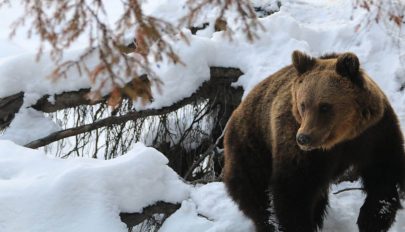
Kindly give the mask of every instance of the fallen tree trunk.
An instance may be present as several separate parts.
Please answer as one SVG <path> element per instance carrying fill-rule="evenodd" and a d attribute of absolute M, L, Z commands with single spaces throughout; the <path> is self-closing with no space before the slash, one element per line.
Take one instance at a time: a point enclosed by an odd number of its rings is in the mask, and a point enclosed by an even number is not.
<path fill-rule="evenodd" d="M 3 98 L 0 99 L 0 129 L 3 129 L 9 125 L 13 119 L 16 112 L 18 112 L 23 103 L 23 98 L 24 94 L 22 92 Z"/>
<path fill-rule="evenodd" d="M 180 204 L 176 204 L 163 202 L 157 202 L 157 203 L 151 206 L 144 208 L 142 213 L 121 213 L 120 215 L 121 221 L 125 223 L 129 229 L 130 228 L 133 227 L 152 217 L 156 214 L 164 214 L 166 218 L 167 217 L 174 213 L 174 212 L 180 208 Z"/>
<path fill-rule="evenodd" d="M 54 101 L 50 102 L 49 99 L 50 95 L 46 95 L 42 97 L 33 105 L 31 107 L 39 111 L 47 113 L 55 112 L 62 109 L 74 107 L 82 105 L 94 105 L 105 101 L 107 97 L 94 101 L 89 100 L 86 96 L 90 93 L 90 89 L 80 89 L 82 90 L 61 93 L 54 96 Z M 0 99 L 0 129 L 4 129 L 10 124 L 14 117 L 14 116 L 19 110 L 23 103 L 24 93 L 20 92 L 11 96 Z"/>
<path fill-rule="evenodd" d="M 238 104 L 243 93 L 242 88 L 235 88 L 231 87 L 232 83 L 238 80 L 239 76 L 243 74 L 239 69 L 231 68 L 212 67 L 210 70 L 211 77 L 209 81 L 204 82 L 202 86 L 194 93 L 189 97 L 185 98 L 170 106 L 157 109 L 130 112 L 124 115 L 108 117 L 89 124 L 67 129 L 53 133 L 43 138 L 31 142 L 25 145 L 26 147 L 33 148 L 37 148 L 65 138 L 94 130 L 98 129 L 102 127 L 120 124 L 127 122 L 127 121 L 145 117 L 165 114 L 176 110 L 199 99 L 225 99 L 235 102 L 227 102 L 227 104 Z M 55 97 L 55 103 L 51 104 L 48 100 L 48 97 L 44 97 L 33 106 L 35 109 L 46 112 L 51 112 L 62 109 L 85 104 L 90 105 L 95 103 L 85 99 L 86 94 L 88 94 L 90 90 L 81 90 L 77 92 L 64 93 Z M 218 96 L 218 94 L 229 94 L 231 91 L 231 100 L 229 97 L 225 98 Z M 10 114 L 14 114 L 18 111 L 10 112 Z M 228 91 L 224 91 L 224 89 L 228 89 Z"/>

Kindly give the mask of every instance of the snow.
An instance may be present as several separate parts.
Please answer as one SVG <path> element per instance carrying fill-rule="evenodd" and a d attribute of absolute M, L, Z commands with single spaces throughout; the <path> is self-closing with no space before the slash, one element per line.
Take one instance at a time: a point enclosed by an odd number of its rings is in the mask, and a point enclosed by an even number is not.
<path fill-rule="evenodd" d="M 37 46 L 39 45 L 38 38 L 34 38 L 28 39 L 26 33 L 29 28 L 28 21 L 25 25 L 22 31 L 17 32 L 16 36 L 14 38 L 11 42 L 9 36 L 10 35 L 11 23 L 15 21 L 23 12 L 25 10 L 21 7 L 15 6 L 5 6 L 0 9 L 1 20 L 0 21 L 0 47 L 2 48 L 0 53 L 0 57 L 5 57 L 7 56 L 20 54 L 28 51 L 35 52 Z"/>
<path fill-rule="evenodd" d="M 53 120 L 47 117 L 42 113 L 30 108 L 25 108 L 16 113 L 15 117 L 11 123 L 9 128 L 0 136 L 0 140 L 11 140 L 20 145 L 24 145 L 34 140 L 39 139 L 48 135 L 61 129 Z M 31 133 L 26 133 L 28 131 Z"/>
<path fill-rule="evenodd" d="M 199 187 L 191 193 L 191 198 L 197 206 L 197 211 L 198 213 L 215 222 L 213 226 L 208 231 L 252 231 L 253 225 L 250 221 L 246 220 L 241 212 L 229 197 L 227 194 L 225 187 L 222 183 L 211 183 L 206 185 Z"/>
<path fill-rule="evenodd" d="M 0 39 L 0 49 L 1 51 L 0 55 L 0 59 L 5 57 L 12 56 L 19 54 L 21 54 L 25 52 L 25 50 L 20 47 L 11 41 L 10 41 L 6 39 Z"/>
<path fill-rule="evenodd" d="M 196 205 L 191 200 L 187 200 L 182 202 L 181 208 L 178 210 L 166 220 L 159 231 L 161 232 L 182 231 L 208 231 L 212 227 L 214 223 L 202 217 L 199 217 L 196 209 Z"/>
<path fill-rule="evenodd" d="M 56 68 L 48 53 L 44 54 L 38 62 L 36 59 L 36 53 L 26 53 L 16 56 L 11 56 L 0 60 L 0 87 L 0 98 L 8 96 L 22 91 L 28 94 L 35 94 L 41 97 L 47 94 L 56 94 L 68 91 L 72 91 L 91 87 L 91 82 L 86 76 L 82 75 L 75 69 L 71 69 L 68 74 L 68 78 L 61 78 L 57 80 L 51 77 L 51 73 Z M 75 50 L 65 53 L 64 60 L 75 59 L 81 54 L 82 50 Z M 97 63 L 93 56 L 88 58 L 87 65 L 90 67 L 94 67 Z"/>
<path fill-rule="evenodd" d="M 50 231 L 60 232 L 77 231 L 127 231 L 126 226 L 120 221 L 119 212 L 141 212 L 142 208 L 160 201 L 181 203 L 181 208 L 169 217 L 161 227 L 160 232 L 184 231 L 203 232 L 224 232 L 228 231 L 239 232 L 253 231 L 253 224 L 242 213 L 228 196 L 224 184 L 217 182 L 195 186 L 185 184 L 176 173 L 167 166 L 168 160 L 158 151 L 138 143 L 127 154 L 111 160 L 97 160 L 86 158 L 59 159 L 47 156 L 41 151 L 25 148 L 5 140 L 0 140 L 0 232 L 23 231 L 37 232 Z M 364 198 L 362 191 L 355 190 L 334 194 L 338 190 L 360 186 L 358 182 L 353 183 L 345 182 L 331 188 L 330 194 L 330 204 L 323 231 L 329 232 L 348 231 L 357 231 L 355 221 Z M 397 221 L 389 232 L 399 232 L 405 230 L 405 212 L 400 211 L 397 216 Z"/>
<path fill-rule="evenodd" d="M 100 231 L 127 231 L 126 226 L 120 221 L 119 212 L 141 212 L 142 208 L 160 201 L 176 203 L 181 201 L 188 197 L 190 188 L 167 166 L 168 161 L 161 153 L 154 149 L 146 147 L 141 144 L 136 144 L 133 149 L 126 154 L 115 159 L 106 161 L 78 158 L 64 160 L 48 157 L 42 152 L 21 147 L 9 141 L 0 140 L 0 232 L 19 231 L 41 232 L 48 231 Z"/>
<path fill-rule="evenodd" d="M 253 231 L 253 223 L 244 217 L 242 213 L 227 195 L 225 187 L 222 183 L 210 183 L 192 189 L 191 194 L 191 198 L 183 201 L 180 209 L 170 216 L 165 222 L 159 231 L 162 232 L 182 231 L 205 232 L 225 232 L 229 231 L 240 232 Z"/>
<path fill-rule="evenodd" d="M 83 88 L 91 88 L 92 84 L 87 77 L 72 69 L 67 73 L 67 77 L 56 80 L 49 77 L 55 66 L 47 52 L 40 61 L 36 61 L 36 48 L 38 38 L 27 39 L 23 33 L 18 33 L 13 42 L 8 39 L 8 24 L 23 11 L 17 7 L 1 9 L 0 32 L 0 98 L 23 91 L 25 95 L 22 110 L 17 114 L 11 125 L 0 137 L 0 231 L 128 231 L 117 215 L 121 212 L 141 212 L 142 208 L 159 201 L 181 203 L 181 208 L 167 219 L 160 230 L 164 232 L 181 231 L 241 231 L 253 231 L 252 223 L 245 218 L 228 196 L 223 183 L 212 183 L 200 186 L 187 185 L 167 166 L 168 160 L 158 151 L 138 143 L 126 154 L 115 159 L 106 161 L 81 158 L 63 160 L 46 156 L 43 152 L 24 148 L 16 144 L 24 144 L 60 129 L 51 119 L 27 107 L 46 94 L 51 95 Z M 152 67 L 164 83 L 159 92 L 156 86 L 152 89 L 155 101 L 147 106 L 137 104 L 135 109 L 164 107 L 191 95 L 205 81 L 209 79 L 209 66 L 239 67 L 245 73 L 234 86 L 243 86 L 246 95 L 253 86 L 282 67 L 291 63 L 291 51 L 298 49 L 315 56 L 331 52 L 351 51 L 357 54 L 363 67 L 385 92 L 396 112 L 405 132 L 405 93 L 398 90 L 405 81 L 405 65 L 404 34 L 390 22 L 367 20 L 377 12 L 373 7 L 370 12 L 360 8 L 353 9 L 353 1 L 335 0 L 303 0 L 299 1 L 283 1 L 279 12 L 259 20 L 265 29 L 257 32 L 259 38 L 252 43 L 247 42 L 236 21 L 230 20 L 230 28 L 235 32 L 231 41 L 221 32 L 214 32 L 212 24 L 218 12 L 207 7 L 205 15 L 197 19 L 196 25 L 210 21 L 210 26 L 194 35 L 185 29 L 184 34 L 188 37 L 190 44 L 180 40 L 171 43 L 185 65 L 169 63 L 166 59 Z M 361 191 L 355 190 L 334 194 L 337 190 L 360 185 L 356 182 L 340 184 L 331 188 L 329 209 L 323 232 L 357 231 L 356 221 L 359 210 L 364 200 L 364 195 Z M 184 6 L 186 0 L 172 1 L 168 0 L 156 1 L 148 0 L 143 6 L 145 13 L 175 22 L 189 11 Z M 390 232 L 405 231 L 405 212 L 401 209 Z M 266 9 L 278 9 L 277 1 L 255 0 L 254 5 L 264 5 Z M 121 8 L 108 5 L 107 10 L 112 21 L 116 20 Z M 77 58 L 83 50 L 75 49 L 66 52 L 63 60 Z M 85 63 L 91 68 L 98 64 L 97 56 L 91 56 Z M 228 13 L 228 17 L 234 17 L 234 13 Z"/>

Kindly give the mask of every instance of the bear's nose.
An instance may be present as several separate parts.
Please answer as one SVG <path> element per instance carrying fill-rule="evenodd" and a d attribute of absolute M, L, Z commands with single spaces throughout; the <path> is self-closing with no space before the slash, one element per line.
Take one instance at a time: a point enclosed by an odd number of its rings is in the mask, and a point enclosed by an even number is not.
<path fill-rule="evenodd" d="M 297 141 L 299 145 L 306 145 L 310 144 L 311 140 L 310 136 L 305 134 L 298 134 L 296 138 Z"/>

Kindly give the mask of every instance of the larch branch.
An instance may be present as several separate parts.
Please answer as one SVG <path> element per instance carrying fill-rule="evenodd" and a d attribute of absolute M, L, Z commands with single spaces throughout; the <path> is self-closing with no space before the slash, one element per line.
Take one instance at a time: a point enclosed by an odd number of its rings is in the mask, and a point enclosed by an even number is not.
<path fill-rule="evenodd" d="M 225 88 L 231 89 L 236 99 L 240 99 L 242 92 L 241 88 L 235 89 L 230 85 L 237 80 L 243 74 L 239 69 L 231 68 L 224 68 L 214 67 L 210 69 L 211 77 L 209 81 L 204 82 L 202 86 L 194 93 L 189 97 L 185 98 L 170 106 L 159 109 L 154 109 L 130 112 L 124 115 L 108 117 L 92 123 L 55 132 L 43 138 L 30 142 L 24 146 L 31 148 L 36 148 L 44 146 L 61 139 L 98 129 L 103 127 L 125 123 L 128 121 L 151 116 L 166 114 L 176 110 L 199 99 L 213 99 Z M 55 104 L 50 104 L 47 99 L 40 103 L 35 104 L 39 110 L 44 109 L 45 112 L 49 112 L 53 110 L 66 108 L 74 105 L 85 104 L 93 104 L 92 102 L 82 99 L 87 90 L 81 90 L 78 94 L 83 97 L 72 97 L 67 100 L 62 97 L 55 97 Z"/>

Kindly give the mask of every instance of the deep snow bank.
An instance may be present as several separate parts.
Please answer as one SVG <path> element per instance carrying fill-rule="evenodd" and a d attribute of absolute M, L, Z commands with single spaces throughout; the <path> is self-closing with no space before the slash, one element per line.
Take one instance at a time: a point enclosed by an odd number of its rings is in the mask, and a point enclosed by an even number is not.
<path fill-rule="evenodd" d="M 51 158 L 39 151 L 29 149 L 16 145 L 9 141 L 0 140 L 0 231 L 5 232 L 26 231 L 35 232 L 58 231 L 62 232 L 81 231 L 127 231 L 126 226 L 120 221 L 119 212 L 141 212 L 142 208 L 159 201 L 174 202 L 180 202 L 188 197 L 190 187 L 183 183 L 174 171 L 167 166 L 168 160 L 155 149 L 146 147 L 141 144 L 136 144 L 132 150 L 125 155 L 115 159 L 106 161 L 81 158 L 64 159 Z"/>

